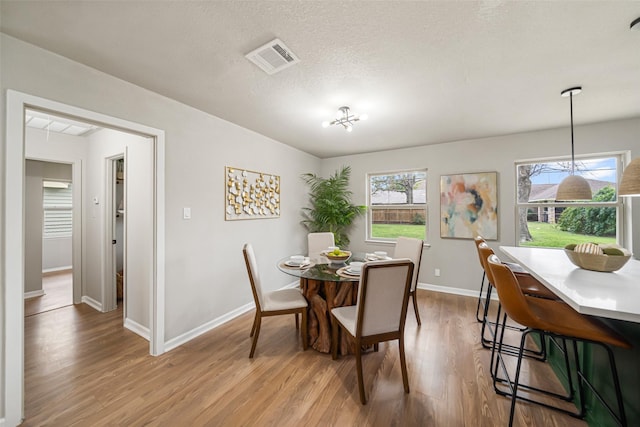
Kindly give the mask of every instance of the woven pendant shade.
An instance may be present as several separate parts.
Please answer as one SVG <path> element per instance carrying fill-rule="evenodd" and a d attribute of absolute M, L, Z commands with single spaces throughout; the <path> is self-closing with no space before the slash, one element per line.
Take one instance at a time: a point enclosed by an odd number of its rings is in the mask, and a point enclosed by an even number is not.
<path fill-rule="evenodd" d="M 640 196 L 640 158 L 635 158 L 628 164 L 624 171 L 620 185 L 618 190 L 618 194 L 622 196 Z"/>
<path fill-rule="evenodd" d="M 570 98 L 571 138 L 571 174 L 564 179 L 559 185 L 556 194 L 556 201 L 569 201 L 592 200 L 592 193 L 589 183 L 581 176 L 575 176 L 575 169 L 574 146 L 573 104 L 572 100 L 574 95 L 581 93 L 582 89 L 580 86 L 567 89 L 561 92 L 561 96 Z"/>
<path fill-rule="evenodd" d="M 556 196 L 556 201 L 569 201 L 588 200 L 592 200 L 592 194 L 590 186 L 586 179 L 580 176 L 574 175 L 569 175 L 559 184 Z"/>

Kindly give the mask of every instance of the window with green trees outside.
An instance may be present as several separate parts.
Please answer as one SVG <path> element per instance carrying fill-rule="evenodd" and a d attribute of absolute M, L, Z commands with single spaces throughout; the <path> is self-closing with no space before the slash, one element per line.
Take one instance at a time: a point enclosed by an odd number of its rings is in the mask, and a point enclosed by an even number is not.
<path fill-rule="evenodd" d="M 394 241 L 398 236 L 412 237 L 426 239 L 427 224 L 426 170 L 412 170 L 372 174 L 368 174 L 368 240 L 385 240 Z"/>
<path fill-rule="evenodd" d="M 597 243 L 618 243 L 622 232 L 622 201 L 617 195 L 617 187 L 622 165 L 622 155 L 611 155 L 601 156 L 593 155 L 575 159 L 575 174 L 584 177 L 590 185 L 593 197 L 589 201 L 555 202 L 555 196 L 558 185 L 571 172 L 571 162 L 563 159 L 551 159 L 541 162 L 516 162 L 517 184 L 518 245 L 523 246 L 550 247 L 563 247 L 570 243 L 592 242 Z"/>

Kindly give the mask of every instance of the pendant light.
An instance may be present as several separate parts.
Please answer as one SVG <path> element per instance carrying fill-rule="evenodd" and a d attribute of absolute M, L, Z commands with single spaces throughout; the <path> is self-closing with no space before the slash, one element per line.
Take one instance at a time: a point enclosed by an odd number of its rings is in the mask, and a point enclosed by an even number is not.
<path fill-rule="evenodd" d="M 581 176 L 575 175 L 574 144 L 574 137 L 573 114 L 572 100 L 573 96 L 578 94 L 582 91 L 582 87 L 572 87 L 561 92 L 561 96 L 570 98 L 571 133 L 571 174 L 567 177 L 559 184 L 556 195 L 556 201 L 567 201 L 592 200 L 592 194 L 590 186 L 586 179 Z"/>
<path fill-rule="evenodd" d="M 618 192 L 619 196 L 640 196 L 640 157 L 634 159 L 628 164 L 624 170 Z M 630 25 L 631 30 L 640 30 L 640 17 L 638 17 Z"/>
<path fill-rule="evenodd" d="M 619 196 L 640 196 L 640 157 L 634 159 L 628 164 L 624 170 L 618 192 Z"/>

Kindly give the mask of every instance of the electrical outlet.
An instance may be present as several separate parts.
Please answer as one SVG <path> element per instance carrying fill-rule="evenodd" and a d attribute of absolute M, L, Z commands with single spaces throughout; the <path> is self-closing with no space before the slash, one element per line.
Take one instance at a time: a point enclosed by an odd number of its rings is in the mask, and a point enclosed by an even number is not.
<path fill-rule="evenodd" d="M 436 268 L 434 272 L 434 273 L 436 277 L 440 277 L 440 273 L 441 273 L 439 268 Z"/>

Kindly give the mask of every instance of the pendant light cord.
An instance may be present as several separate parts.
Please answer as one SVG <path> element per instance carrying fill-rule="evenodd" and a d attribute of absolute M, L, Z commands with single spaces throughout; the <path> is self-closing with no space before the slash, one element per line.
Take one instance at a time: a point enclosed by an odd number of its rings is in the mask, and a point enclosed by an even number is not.
<path fill-rule="evenodd" d="M 571 175 L 575 175 L 574 167 L 575 169 L 574 152 L 574 132 L 573 117 L 573 113 L 572 100 L 573 94 L 571 91 L 570 96 L 570 110 L 571 132 L 571 164 L 572 168 L 571 169 Z"/>

